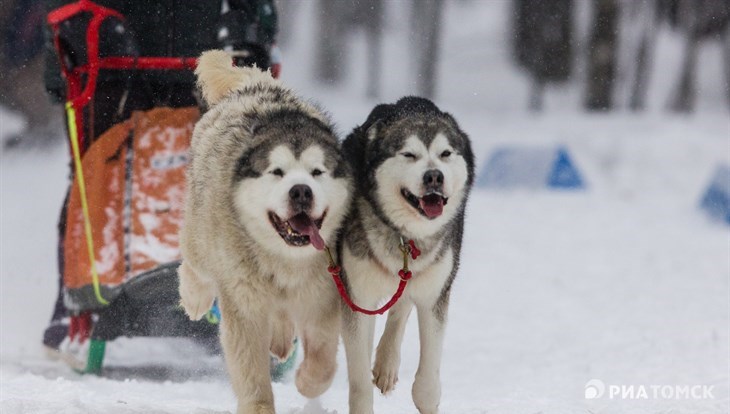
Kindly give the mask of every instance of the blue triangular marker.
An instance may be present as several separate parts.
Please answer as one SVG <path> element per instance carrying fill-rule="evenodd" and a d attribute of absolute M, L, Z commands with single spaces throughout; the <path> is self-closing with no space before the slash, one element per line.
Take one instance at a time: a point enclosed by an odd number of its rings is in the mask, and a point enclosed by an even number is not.
<path fill-rule="evenodd" d="M 703 197 L 701 203 L 701 208 L 705 209 L 711 216 L 722 220 L 730 225 L 730 167 L 726 166 L 721 166 L 717 168 L 714 176 Z"/>
<path fill-rule="evenodd" d="M 551 171 L 548 177 L 547 184 L 549 187 L 558 188 L 574 189 L 583 188 L 584 186 L 583 182 L 576 168 L 574 167 L 566 150 L 562 147 L 557 150 L 556 158 Z"/>

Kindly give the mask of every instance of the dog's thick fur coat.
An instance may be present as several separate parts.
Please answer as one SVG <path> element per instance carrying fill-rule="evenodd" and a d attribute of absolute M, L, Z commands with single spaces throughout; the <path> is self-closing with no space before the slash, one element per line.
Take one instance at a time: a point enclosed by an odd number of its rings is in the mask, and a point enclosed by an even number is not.
<path fill-rule="evenodd" d="M 347 355 L 350 395 L 350 414 L 371 414 L 373 410 L 373 383 L 384 394 L 394 389 L 398 376 L 401 344 L 407 319 L 413 307 L 417 309 L 420 337 L 420 361 L 412 391 L 413 400 L 421 414 L 437 413 L 440 399 L 440 384 L 439 373 L 444 330 L 451 286 L 457 271 L 461 247 L 465 205 L 474 177 L 474 161 L 469 139 L 450 115 L 441 111 L 430 101 L 421 98 L 407 97 L 392 105 L 378 105 L 363 125 L 355 129 L 342 146 L 357 178 L 354 208 L 346 222 L 339 248 L 343 269 L 343 278 L 351 296 L 359 306 L 372 309 L 382 300 L 393 294 L 399 282 L 397 271 L 402 267 L 402 256 L 399 247 L 402 239 L 413 239 L 423 255 L 409 264 L 413 274 L 402 297 L 389 312 L 384 333 L 379 342 L 374 365 L 371 365 L 375 317 L 352 312 L 348 307 L 343 310 L 343 338 Z"/>
<path fill-rule="evenodd" d="M 289 356 L 295 334 L 301 339 L 305 358 L 296 372 L 296 386 L 303 395 L 310 398 L 318 397 L 329 387 L 336 369 L 336 353 L 340 328 L 339 298 L 326 274 L 327 256 L 313 247 L 315 234 L 325 243 L 334 244 L 341 221 L 350 203 L 351 182 L 349 168 L 341 156 L 336 136 L 328 119 L 319 109 L 301 100 L 267 73 L 255 68 L 232 68 L 230 56 L 220 51 L 209 51 L 201 56 L 196 72 L 203 95 L 211 108 L 195 126 L 187 178 L 188 188 L 181 238 L 183 261 L 179 269 L 181 302 L 190 317 L 198 320 L 211 308 L 214 298 L 218 298 L 222 314 L 221 337 L 226 364 L 238 402 L 238 413 L 275 413 L 269 368 L 270 353 L 282 358 Z"/>

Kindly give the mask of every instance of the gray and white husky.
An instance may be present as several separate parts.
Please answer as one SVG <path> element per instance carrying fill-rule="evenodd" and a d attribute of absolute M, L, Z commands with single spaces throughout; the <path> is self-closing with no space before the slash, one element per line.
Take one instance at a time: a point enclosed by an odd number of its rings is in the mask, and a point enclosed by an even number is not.
<path fill-rule="evenodd" d="M 349 405 L 351 414 L 370 414 L 373 410 L 373 383 L 384 394 L 394 389 L 398 376 L 401 344 L 407 319 L 414 305 L 417 309 L 420 337 L 420 360 L 412 390 L 413 400 L 420 413 L 437 413 L 440 397 L 439 373 L 443 338 L 450 292 L 459 262 L 466 202 L 474 176 L 474 161 L 469 139 L 450 115 L 439 110 L 431 101 L 407 96 L 393 105 L 377 105 L 363 125 L 355 129 L 343 144 L 343 149 L 356 175 L 356 194 L 351 217 L 346 220 L 339 248 L 345 284 L 351 297 L 358 306 L 371 309 L 394 293 L 400 280 L 397 272 L 403 265 L 400 240 L 413 240 L 423 254 L 409 265 L 413 273 L 402 297 L 388 313 L 386 328 L 377 348 L 375 363 L 371 365 L 375 317 L 353 312 L 345 306 L 343 313 L 343 333 L 349 376 Z"/>
<path fill-rule="evenodd" d="M 340 300 L 326 273 L 328 261 L 322 250 L 328 242 L 335 244 L 342 219 L 349 209 L 352 183 L 348 165 L 342 155 L 330 122 L 320 110 L 298 98 L 267 73 L 255 68 L 232 68 L 230 56 L 221 51 L 209 51 L 201 56 L 196 72 L 203 96 L 211 108 L 195 126 L 191 149 L 192 159 L 187 178 L 188 189 L 181 238 L 183 261 L 179 269 L 181 302 L 190 317 L 198 320 L 209 310 L 215 297 L 219 300 L 222 315 L 221 338 L 227 367 L 238 402 L 238 413 L 274 414 L 274 404 L 269 370 L 270 352 L 281 358 L 288 357 L 295 333 L 302 342 L 305 356 L 296 373 L 296 385 L 300 393 L 309 398 L 317 397 L 329 387 L 336 369 L 336 354 L 340 329 Z"/>

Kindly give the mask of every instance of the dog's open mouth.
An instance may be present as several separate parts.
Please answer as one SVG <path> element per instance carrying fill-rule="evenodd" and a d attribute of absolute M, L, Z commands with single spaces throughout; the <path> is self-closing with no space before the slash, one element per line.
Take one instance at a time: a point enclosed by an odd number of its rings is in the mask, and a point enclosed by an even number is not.
<path fill-rule="evenodd" d="M 409 204 L 427 218 L 432 219 L 439 217 L 443 212 L 443 207 L 447 204 L 448 198 L 437 192 L 431 192 L 419 198 L 403 187 L 400 192 Z"/>
<path fill-rule="evenodd" d="M 318 219 L 313 219 L 303 212 L 284 220 L 273 212 L 269 212 L 269 219 L 275 229 L 282 238 L 288 245 L 295 246 L 305 246 L 311 243 L 316 249 L 321 250 L 325 249 L 325 243 L 319 233 L 321 227 L 327 211 Z"/>

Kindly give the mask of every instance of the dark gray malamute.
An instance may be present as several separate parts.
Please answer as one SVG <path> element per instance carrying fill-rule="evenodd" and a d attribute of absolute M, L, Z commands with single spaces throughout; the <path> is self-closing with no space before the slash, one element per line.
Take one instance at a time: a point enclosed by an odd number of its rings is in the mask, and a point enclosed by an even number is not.
<path fill-rule="evenodd" d="M 469 139 L 451 115 L 440 111 L 430 100 L 408 96 L 391 105 L 379 105 L 372 111 L 365 124 L 355 129 L 342 145 L 356 178 L 356 197 L 351 217 L 345 220 L 344 235 L 339 247 L 343 268 L 343 278 L 355 303 L 362 307 L 372 309 L 382 300 L 395 292 L 400 280 L 397 271 L 404 265 L 400 246 L 403 240 L 413 240 L 423 254 L 409 265 L 413 274 L 402 297 L 389 312 L 385 330 L 377 348 L 375 363 L 371 366 L 371 359 L 375 318 L 352 312 L 349 308 L 345 309 L 343 334 L 348 364 L 351 414 L 372 413 L 373 400 L 371 382 L 384 393 L 391 391 L 397 383 L 401 344 L 407 318 L 415 304 L 418 314 L 421 348 L 420 362 L 412 390 L 414 402 L 421 413 L 436 413 L 440 399 L 439 371 L 443 336 L 450 291 L 458 266 L 461 247 L 465 205 L 474 178 L 474 161 Z"/>

